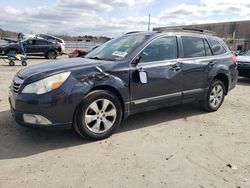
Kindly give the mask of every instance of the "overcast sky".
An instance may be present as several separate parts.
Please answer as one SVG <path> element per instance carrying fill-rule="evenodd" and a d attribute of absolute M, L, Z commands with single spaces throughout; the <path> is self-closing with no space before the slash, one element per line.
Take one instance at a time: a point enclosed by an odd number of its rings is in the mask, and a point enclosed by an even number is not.
<path fill-rule="evenodd" d="M 58 34 L 81 35 L 89 34 L 96 35 L 104 35 L 113 37 L 129 31 L 138 30 L 147 30 L 148 14 L 151 13 L 151 27 L 189 24 L 198 23 L 208 23 L 226 21 L 245 20 L 250 19 L 250 0 L 174 0 L 170 1 L 166 0 L 0 0 L 0 28 L 26 33 L 49 33 Z"/>

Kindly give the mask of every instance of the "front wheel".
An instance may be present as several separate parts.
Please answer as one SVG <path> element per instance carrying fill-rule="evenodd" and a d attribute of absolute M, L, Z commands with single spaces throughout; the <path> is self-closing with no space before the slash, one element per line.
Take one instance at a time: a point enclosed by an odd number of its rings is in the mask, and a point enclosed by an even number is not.
<path fill-rule="evenodd" d="M 219 109 L 222 104 L 224 100 L 225 94 L 225 85 L 222 81 L 218 80 L 214 80 L 211 84 L 210 88 L 209 89 L 205 100 L 200 102 L 201 107 L 207 111 L 211 112 L 216 111 Z"/>
<path fill-rule="evenodd" d="M 57 55 L 55 51 L 49 51 L 47 54 L 46 58 L 49 59 L 56 59 Z"/>
<path fill-rule="evenodd" d="M 118 98 L 110 92 L 101 90 L 96 90 L 87 95 L 78 108 L 76 113 L 74 127 L 77 133 L 78 133 L 83 137 L 92 140 L 98 140 L 106 138 L 110 136 L 114 131 L 116 127 L 120 124 L 122 116 L 122 110 L 120 102 Z"/>

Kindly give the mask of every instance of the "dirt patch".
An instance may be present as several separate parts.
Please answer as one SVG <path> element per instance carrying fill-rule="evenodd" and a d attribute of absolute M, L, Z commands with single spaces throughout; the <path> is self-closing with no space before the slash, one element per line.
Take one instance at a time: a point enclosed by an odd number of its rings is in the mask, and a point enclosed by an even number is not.
<path fill-rule="evenodd" d="M 96 142 L 88 142 L 83 140 L 72 131 L 49 131 L 25 128 L 16 124 L 10 115 L 8 100 L 8 88 L 15 73 L 23 67 L 19 66 L 10 67 L 0 61 L 0 94 L 0 187 L 122 187 L 200 187 L 204 188 L 213 187 L 250 187 L 250 114 L 250 79 L 240 78 L 237 87 L 227 95 L 222 107 L 216 113 L 205 113 L 192 104 L 143 113 L 132 116 L 124 122 L 113 136 L 105 140 Z M 28 66 L 48 61 L 44 59 L 33 59 L 28 61 Z"/>

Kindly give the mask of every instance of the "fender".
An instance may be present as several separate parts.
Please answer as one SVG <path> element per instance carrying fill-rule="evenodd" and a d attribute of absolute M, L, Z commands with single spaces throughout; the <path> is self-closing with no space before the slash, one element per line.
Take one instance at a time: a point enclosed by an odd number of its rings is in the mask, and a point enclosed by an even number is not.
<path fill-rule="evenodd" d="M 211 83 L 217 75 L 222 74 L 226 76 L 227 77 L 228 85 L 228 86 L 231 85 L 231 81 L 230 76 L 231 78 L 230 73 L 230 71 L 228 67 L 229 66 L 227 66 L 223 64 L 217 64 L 217 65 L 213 67 L 213 68 L 209 73 L 209 85 L 210 87 Z M 228 88 L 225 89 L 228 90 Z"/>
<path fill-rule="evenodd" d="M 80 79 L 80 83 L 73 90 L 77 93 L 80 89 L 82 94 L 82 95 L 79 101 L 79 103 L 83 100 L 86 95 L 92 91 L 99 89 L 107 90 L 114 93 L 119 99 L 120 100 L 125 112 L 125 114 L 129 113 L 129 108 L 130 110 L 129 103 L 129 88 L 127 83 L 126 85 L 126 81 L 122 80 L 122 78 L 114 74 L 105 72 L 100 66 L 94 66 L 96 67 L 92 67 L 89 69 L 87 74 L 82 73 L 81 76 L 79 75 L 78 79 Z"/>

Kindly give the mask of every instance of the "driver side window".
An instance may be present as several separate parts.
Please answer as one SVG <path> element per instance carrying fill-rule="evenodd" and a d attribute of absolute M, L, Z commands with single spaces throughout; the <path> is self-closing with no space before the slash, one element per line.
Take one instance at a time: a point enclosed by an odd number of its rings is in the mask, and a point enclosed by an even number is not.
<path fill-rule="evenodd" d="M 157 61 L 161 61 L 175 59 L 177 58 L 177 40 L 175 36 L 169 36 L 165 37 L 159 38 L 150 43 L 141 53 L 140 56 L 140 63 L 144 63 Z"/>

